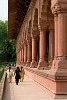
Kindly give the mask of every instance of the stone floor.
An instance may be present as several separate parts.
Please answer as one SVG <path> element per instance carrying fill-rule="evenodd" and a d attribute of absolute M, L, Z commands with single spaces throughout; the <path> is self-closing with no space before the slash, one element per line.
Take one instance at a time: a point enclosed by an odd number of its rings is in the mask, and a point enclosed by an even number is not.
<path fill-rule="evenodd" d="M 54 100 L 48 91 L 42 86 L 36 82 L 26 75 L 25 76 L 24 81 L 23 82 L 19 82 L 18 86 L 17 84 L 16 86 L 14 78 L 13 76 L 12 83 L 9 83 L 7 79 L 6 82 L 4 91 L 3 100 Z M 57 100 L 62 100 L 60 99 L 54 99 Z M 61 99 L 64 100 L 66 99 Z"/>

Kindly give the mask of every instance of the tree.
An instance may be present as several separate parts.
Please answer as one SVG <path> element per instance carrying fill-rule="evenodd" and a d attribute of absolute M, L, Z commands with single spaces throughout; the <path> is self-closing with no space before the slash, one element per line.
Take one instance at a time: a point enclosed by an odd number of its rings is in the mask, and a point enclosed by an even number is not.
<path fill-rule="evenodd" d="M 8 40 L 8 35 L 7 37 L 8 33 L 8 22 L 6 21 L 4 22 L 0 20 L 0 61 L 2 62 L 4 61 L 8 62 L 12 61 L 12 62 L 16 60 L 16 53 L 15 40 Z"/>
<path fill-rule="evenodd" d="M 7 39 L 7 32 L 8 30 L 7 31 L 8 27 L 7 29 L 8 23 L 7 21 L 4 22 L 0 20 L 0 46 L 2 46 L 3 41 Z"/>

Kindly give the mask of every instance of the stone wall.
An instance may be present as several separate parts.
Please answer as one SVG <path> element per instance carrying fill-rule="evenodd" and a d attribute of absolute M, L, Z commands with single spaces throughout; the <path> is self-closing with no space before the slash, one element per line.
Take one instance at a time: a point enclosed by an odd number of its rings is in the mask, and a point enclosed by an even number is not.
<path fill-rule="evenodd" d="M 0 100 L 2 100 L 2 99 L 4 88 L 6 77 L 6 72 L 4 72 L 3 76 L 0 83 Z"/>

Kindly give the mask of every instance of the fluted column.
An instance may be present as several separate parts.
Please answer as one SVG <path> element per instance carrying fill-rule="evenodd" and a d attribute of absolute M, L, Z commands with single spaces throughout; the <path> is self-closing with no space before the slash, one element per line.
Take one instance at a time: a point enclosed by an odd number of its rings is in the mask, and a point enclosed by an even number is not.
<path fill-rule="evenodd" d="M 54 7 L 53 10 L 54 8 L 53 12 L 54 14 L 55 28 L 55 55 L 54 59 L 55 59 L 52 66 L 55 68 L 56 68 L 60 67 L 61 69 L 62 63 L 63 61 L 63 68 L 67 68 L 66 66 L 67 62 L 66 58 L 67 60 L 67 48 L 66 44 L 67 40 L 67 29 L 66 25 L 67 21 L 67 12 L 66 8 L 67 10 L 66 6 L 65 9 L 62 2 L 62 5 L 61 10 L 57 8 L 57 9 L 56 11 Z M 58 6 L 59 4 L 59 8 L 61 4 L 60 3 L 55 6 Z"/>
<path fill-rule="evenodd" d="M 57 57 L 58 53 L 58 15 L 56 13 L 54 16 L 55 29 L 55 59 Z"/>
<path fill-rule="evenodd" d="M 27 44 L 25 40 L 24 47 L 24 62 L 26 65 L 27 57 Z"/>
<path fill-rule="evenodd" d="M 67 56 L 67 26 L 66 28 L 67 22 L 67 11 L 63 12 L 64 13 L 60 12 L 58 15 L 58 55 L 59 57 L 66 56 Z"/>
<path fill-rule="evenodd" d="M 52 62 L 54 58 L 54 29 L 49 29 L 49 66 L 52 66 Z"/>
<path fill-rule="evenodd" d="M 22 65 L 24 62 L 24 46 L 22 46 Z"/>
<path fill-rule="evenodd" d="M 37 36 L 34 36 L 34 33 L 32 36 L 32 58 L 31 67 L 36 68 L 37 66 Z M 36 34 L 37 34 L 37 33 L 36 32 Z"/>
<path fill-rule="evenodd" d="M 67 20 L 67 11 L 63 11 L 63 13 L 60 11 L 58 15 L 58 59 L 57 57 L 58 61 L 58 64 L 56 64 L 60 66 L 59 67 L 64 69 L 65 67 L 67 70 L 67 65 L 66 67 L 67 63 L 67 43 L 66 45 L 67 41 L 67 26 L 66 28 Z M 63 63 L 63 64 L 62 65 L 62 63 Z"/>
<path fill-rule="evenodd" d="M 16 65 L 19 65 L 19 51 L 17 51 L 16 56 L 16 61 L 17 59 Z"/>
<path fill-rule="evenodd" d="M 28 39 L 27 42 L 27 66 L 29 66 L 29 68 L 32 60 L 32 50 L 31 39 Z"/>
<path fill-rule="evenodd" d="M 39 51 L 40 55 L 38 67 L 38 69 L 45 69 L 43 68 L 47 67 L 46 56 L 46 31 L 44 29 L 40 29 L 40 53 Z"/>
<path fill-rule="evenodd" d="M 67 41 L 67 1 L 65 0 L 52 0 L 52 6 L 51 6 L 53 14 L 54 14 L 55 29 L 55 55 L 53 63 L 51 68 L 49 72 L 50 73 L 48 73 L 52 80 L 53 78 L 55 81 L 54 87 L 55 85 L 54 89 L 54 93 L 59 94 L 65 94 L 66 96 L 67 92 L 67 77 L 66 79 L 67 75 L 67 43 L 66 45 Z"/>
<path fill-rule="evenodd" d="M 58 54 L 58 14 L 56 12 L 54 15 L 54 22 L 55 28 L 54 39 L 55 39 L 54 44 L 55 45 L 54 48 L 54 59 L 52 63 L 52 67 L 56 66 L 55 65 Z"/>
<path fill-rule="evenodd" d="M 20 51 L 19 49 L 18 56 L 18 63 L 20 66 Z"/>
<path fill-rule="evenodd" d="M 22 62 L 22 48 L 20 46 L 19 57 L 19 63 L 21 66 Z"/>

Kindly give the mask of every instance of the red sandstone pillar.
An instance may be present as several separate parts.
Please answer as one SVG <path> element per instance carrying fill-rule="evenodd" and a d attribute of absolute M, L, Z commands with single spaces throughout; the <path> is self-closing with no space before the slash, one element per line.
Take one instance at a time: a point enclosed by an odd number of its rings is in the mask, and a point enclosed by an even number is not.
<path fill-rule="evenodd" d="M 58 16 L 56 15 L 54 15 L 55 28 L 55 58 L 58 54 Z"/>
<path fill-rule="evenodd" d="M 22 64 L 22 48 L 21 50 L 21 66 Z"/>
<path fill-rule="evenodd" d="M 46 56 L 46 31 L 44 30 L 40 30 L 40 56 L 39 60 L 38 69 L 43 69 L 47 67 Z"/>
<path fill-rule="evenodd" d="M 55 62 L 52 66 L 48 74 L 49 76 L 49 78 L 50 76 L 52 80 L 55 81 L 54 86 L 55 86 L 54 89 L 54 93 L 57 94 L 67 95 L 67 77 L 66 79 L 67 75 L 67 1 L 65 0 L 56 0 L 54 3 L 54 0 L 52 0 L 52 8 L 51 6 L 53 14 L 55 14 L 56 15 L 57 13 L 57 17 L 55 15 L 55 20 L 54 18 L 55 24 L 55 58 L 56 56 Z M 58 24 L 55 22 L 57 22 L 56 19 L 57 18 L 58 20 Z M 56 29 L 56 28 L 58 28 L 58 32 Z M 64 95 L 63 99 L 65 97 Z M 58 48 L 57 46 L 58 44 Z M 57 96 L 58 98 L 58 95 Z"/>
<path fill-rule="evenodd" d="M 24 46 L 24 62 L 26 65 L 27 57 L 27 45 L 25 41 Z"/>
<path fill-rule="evenodd" d="M 37 67 L 37 37 L 33 36 L 32 37 L 32 58 L 31 67 L 33 67 L 33 68 Z"/>
<path fill-rule="evenodd" d="M 30 38 L 27 42 L 27 66 L 29 66 L 29 68 L 32 60 L 32 48 L 31 41 Z"/>
<path fill-rule="evenodd" d="M 18 56 L 18 64 L 20 64 L 20 51 L 19 49 Z"/>
<path fill-rule="evenodd" d="M 54 37 L 55 41 L 55 43 L 54 41 L 55 45 L 54 50 L 55 48 L 54 55 L 54 59 L 52 65 L 53 68 L 55 65 L 56 60 L 58 55 L 58 15 L 56 14 L 54 14 L 54 19 L 55 31 L 55 36 L 54 34 L 55 38 Z"/>
<path fill-rule="evenodd" d="M 49 29 L 49 66 L 52 66 L 52 62 L 54 58 L 54 30 L 53 29 Z"/>
<path fill-rule="evenodd" d="M 18 52 L 18 66 L 19 64 L 19 50 Z"/>
<path fill-rule="evenodd" d="M 19 66 L 20 64 L 20 59 L 21 55 L 20 54 L 20 49 L 19 52 Z"/>
<path fill-rule="evenodd" d="M 16 51 L 16 66 L 18 63 L 18 53 Z"/>
<path fill-rule="evenodd" d="M 24 62 L 24 47 L 22 47 L 22 65 Z"/>
<path fill-rule="evenodd" d="M 66 57 L 67 57 L 67 45 L 66 45 L 66 42 L 67 42 L 67 34 L 66 33 L 67 33 L 66 22 L 67 22 L 67 12 L 66 11 L 59 11 L 59 13 L 58 13 L 58 25 L 57 26 L 58 26 L 58 33 L 56 38 L 56 34 L 55 34 L 55 40 L 58 40 L 55 42 L 55 45 L 56 45 L 56 42 L 58 42 L 58 46 L 56 50 L 56 46 L 55 46 L 55 56 L 56 56 L 55 62 L 53 66 L 54 66 L 54 68 L 57 68 L 60 67 L 61 68 L 61 65 L 63 68 L 67 68 L 66 66 L 67 65 Z M 63 62 L 63 66 L 62 66 L 62 62 Z M 62 12 L 63 12 L 63 13 Z M 58 37 L 58 38 L 57 37 Z M 56 56 L 57 55 L 57 56 Z"/>
<path fill-rule="evenodd" d="M 67 21 L 67 12 L 66 11 L 62 13 L 61 11 L 58 15 L 58 55 L 59 57 L 63 57 L 67 56 L 67 25 L 66 27 Z"/>

